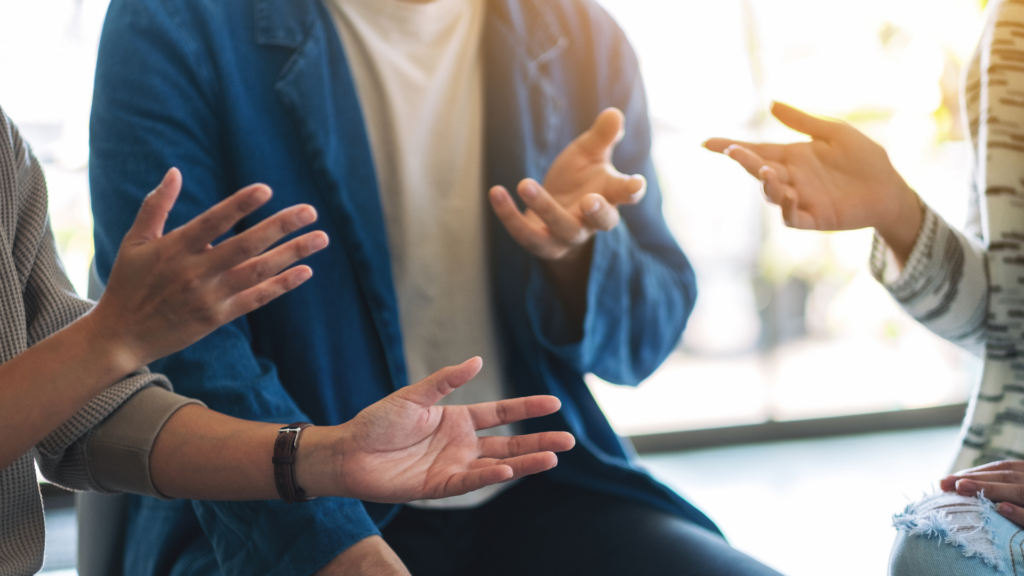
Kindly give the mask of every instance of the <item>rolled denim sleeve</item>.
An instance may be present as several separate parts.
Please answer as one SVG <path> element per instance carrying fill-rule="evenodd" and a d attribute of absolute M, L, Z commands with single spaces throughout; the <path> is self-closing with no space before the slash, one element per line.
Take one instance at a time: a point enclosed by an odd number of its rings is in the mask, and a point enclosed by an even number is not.
<path fill-rule="evenodd" d="M 580 373 L 592 373 L 609 382 L 636 386 L 657 368 L 679 343 L 696 300 L 696 283 L 692 267 L 670 232 L 662 211 L 662 195 L 651 157 L 651 128 L 644 87 L 635 55 L 624 35 L 612 19 L 602 12 L 602 17 L 595 18 L 593 26 L 608 28 L 595 36 L 608 35 L 614 39 L 597 57 L 603 64 L 597 93 L 604 97 L 596 109 L 615 106 L 625 114 L 625 136 L 615 149 L 613 162 L 622 173 L 643 175 L 648 183 L 647 194 L 639 204 L 619 208 L 622 220 L 615 229 L 596 234 L 586 296 L 586 310 L 581 338 L 579 326 L 573 326 L 562 303 L 543 271 L 541 263 L 534 258 L 531 263 L 525 304 L 535 338 L 544 348 Z"/>

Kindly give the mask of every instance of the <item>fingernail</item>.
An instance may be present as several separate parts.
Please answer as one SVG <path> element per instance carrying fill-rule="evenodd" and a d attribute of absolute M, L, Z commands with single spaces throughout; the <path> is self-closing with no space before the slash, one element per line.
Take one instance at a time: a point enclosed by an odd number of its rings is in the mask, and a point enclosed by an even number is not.
<path fill-rule="evenodd" d="M 1003 503 L 998 506 L 998 511 L 1002 514 L 1006 516 L 1012 516 L 1014 511 L 1012 506 L 1005 503 Z"/>
<path fill-rule="evenodd" d="M 722 153 L 728 156 L 729 156 L 733 150 L 735 150 L 738 146 L 734 144 L 727 147 Z"/>
<path fill-rule="evenodd" d="M 527 182 L 521 189 L 519 195 L 526 199 L 532 199 L 537 196 L 539 191 L 536 185 L 531 182 Z"/>
<path fill-rule="evenodd" d="M 255 191 L 251 197 L 255 200 L 261 202 L 268 200 L 271 196 L 271 192 L 269 188 L 263 187 L 258 187 Z"/>
<path fill-rule="evenodd" d="M 768 168 L 768 166 L 763 166 L 759 169 L 758 173 L 758 177 L 762 182 L 766 181 L 766 175 Z"/>
<path fill-rule="evenodd" d="M 702 147 L 707 148 L 707 145 L 708 141 L 706 140 L 701 143 L 701 145 Z"/>
<path fill-rule="evenodd" d="M 316 220 L 316 214 L 315 210 L 310 207 L 298 212 L 296 220 L 300 225 L 306 225 Z"/>
<path fill-rule="evenodd" d="M 596 213 L 600 207 L 600 202 L 595 198 L 585 198 L 582 206 L 584 213 L 590 215 Z"/>
<path fill-rule="evenodd" d="M 973 494 L 977 493 L 977 486 L 975 482 L 964 479 L 960 479 L 956 484 L 956 489 L 958 493 L 965 494 Z"/>
<path fill-rule="evenodd" d="M 329 244 L 329 238 L 325 235 L 316 235 L 311 239 L 310 244 L 310 248 L 315 251 L 320 250 L 324 248 Z"/>
<path fill-rule="evenodd" d="M 947 492 L 955 490 L 956 477 L 948 477 L 940 481 L 940 489 Z"/>

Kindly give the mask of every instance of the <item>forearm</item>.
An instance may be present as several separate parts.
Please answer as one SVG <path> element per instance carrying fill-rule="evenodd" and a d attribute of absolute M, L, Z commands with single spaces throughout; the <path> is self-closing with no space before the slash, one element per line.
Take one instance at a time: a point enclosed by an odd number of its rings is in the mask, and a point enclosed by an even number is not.
<path fill-rule="evenodd" d="M 284 425 L 249 421 L 231 417 L 198 405 L 189 405 L 181 408 L 168 420 L 155 441 L 150 459 L 150 467 L 154 486 L 163 495 L 174 498 L 229 501 L 270 500 L 279 498 L 274 481 L 272 459 L 278 430 Z M 310 427 L 302 432 L 295 462 L 296 480 L 309 497 L 329 496 L 349 497 L 335 473 L 341 466 L 346 425 L 328 427 Z"/>
<path fill-rule="evenodd" d="M 875 229 L 892 251 L 897 263 L 901 268 L 905 266 L 913 250 L 921 231 L 924 218 L 924 207 L 916 193 L 901 179 L 901 178 L 894 184 L 893 199 L 893 209 L 884 211 L 880 216 L 879 222 L 875 225 Z"/>
<path fill-rule="evenodd" d="M 0 366 L 0 381 L 3 385 L 0 395 L 0 433 L 6 440 L 0 446 L 0 469 L 5 468 L 72 416 L 106 388 L 137 369 L 130 354 L 119 346 L 99 338 L 94 327 L 95 317 L 86 315 Z"/>
<path fill-rule="evenodd" d="M 169 419 L 156 439 L 150 459 L 150 467 L 154 486 L 162 494 L 169 497 L 202 500 L 264 500 L 277 498 L 272 466 L 273 446 L 280 425 L 247 421 L 231 417 L 197 405 L 190 405 L 180 409 Z"/>

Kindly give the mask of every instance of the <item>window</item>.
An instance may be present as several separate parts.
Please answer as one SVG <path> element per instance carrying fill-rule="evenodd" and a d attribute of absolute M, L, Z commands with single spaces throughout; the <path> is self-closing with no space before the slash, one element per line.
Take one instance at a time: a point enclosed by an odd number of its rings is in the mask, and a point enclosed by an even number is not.
<path fill-rule="evenodd" d="M 700 142 L 714 135 L 757 141 L 793 141 L 803 137 L 785 128 L 767 112 L 771 100 L 780 100 L 813 112 L 845 119 L 883 144 L 905 178 L 931 206 L 956 226 L 964 223 L 967 205 L 967 148 L 960 122 L 959 79 L 981 29 L 981 8 L 976 0 L 868 0 L 851 4 L 802 0 L 687 2 L 650 0 L 600 0 L 622 25 L 637 51 L 645 77 L 654 129 L 654 155 L 664 192 L 666 217 L 698 272 L 699 301 L 678 352 L 637 390 L 612 386 L 591 375 L 588 383 L 620 434 L 640 434 L 927 407 L 964 402 L 980 371 L 980 361 L 926 331 L 903 313 L 867 270 L 871 230 L 826 234 L 785 229 L 776 208 L 765 205 L 757 182 L 726 158 L 701 149 Z"/>

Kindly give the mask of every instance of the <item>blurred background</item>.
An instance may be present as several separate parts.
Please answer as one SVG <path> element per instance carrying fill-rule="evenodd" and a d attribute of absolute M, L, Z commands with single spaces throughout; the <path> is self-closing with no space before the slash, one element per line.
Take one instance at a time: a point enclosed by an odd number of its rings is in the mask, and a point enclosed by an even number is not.
<path fill-rule="evenodd" d="M 725 158 L 700 148 L 711 135 L 750 140 L 794 141 L 801 138 L 768 115 L 770 101 L 781 100 L 813 112 L 845 119 L 883 144 L 901 173 L 929 204 L 955 225 L 964 222 L 967 205 L 967 149 L 961 124 L 958 85 L 981 28 L 983 4 L 976 0 L 862 0 L 856 4 L 805 0 L 599 0 L 622 25 L 636 49 L 645 76 L 654 130 L 654 154 L 665 196 L 665 215 L 698 272 L 698 305 L 678 351 L 642 387 L 626 390 L 589 377 L 593 392 L 621 435 L 643 438 L 669 438 L 660 450 L 689 448 L 682 452 L 643 455 L 650 468 L 717 518 L 734 544 L 787 574 L 822 574 L 821 565 L 846 550 L 843 566 L 829 565 L 828 574 L 883 573 L 891 535 L 890 514 L 929 487 L 951 462 L 961 407 L 980 373 L 980 361 L 925 331 L 902 312 L 867 272 L 871 230 L 826 234 L 785 229 L 777 210 L 763 203 L 758 183 Z M 0 104 L 33 146 L 47 173 L 54 230 L 68 274 L 83 295 L 93 250 L 88 185 L 88 120 L 96 51 L 107 0 L 0 0 Z M 883 414 L 889 424 L 922 410 L 939 410 L 941 428 L 714 448 L 701 446 L 728 444 L 726 429 L 742 429 L 738 442 L 750 442 L 772 423 L 849 421 L 850 416 Z M 74 515 L 52 518 L 53 537 L 47 569 L 73 569 Z M 826 509 L 843 512 L 843 524 L 827 531 L 816 530 Z M 858 432 L 869 432 L 878 418 L 860 420 Z"/>

